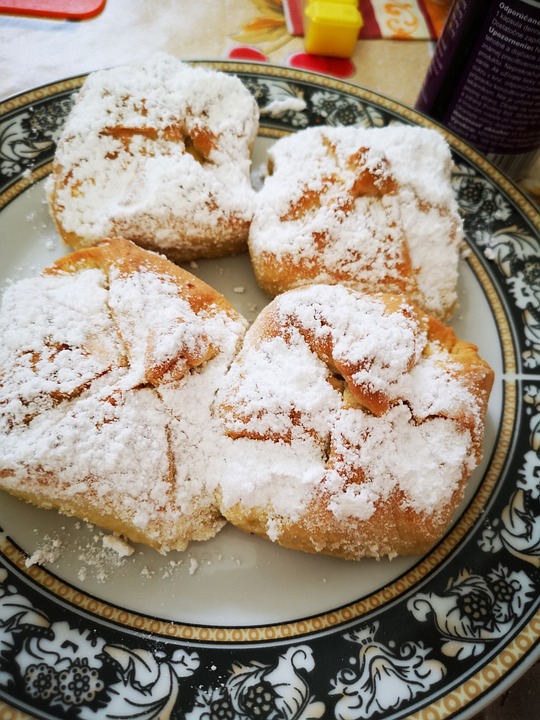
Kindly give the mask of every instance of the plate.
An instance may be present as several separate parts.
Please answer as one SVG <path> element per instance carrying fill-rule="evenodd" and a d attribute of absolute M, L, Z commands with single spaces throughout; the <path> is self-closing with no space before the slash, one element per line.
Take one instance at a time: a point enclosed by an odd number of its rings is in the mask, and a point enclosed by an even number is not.
<path fill-rule="evenodd" d="M 2 494 L 0 504 L 0 695 L 5 717 L 92 719 L 305 720 L 324 717 L 339 720 L 468 718 L 491 701 L 540 656 L 540 256 L 540 219 L 533 205 L 503 176 L 471 148 L 439 127 L 451 145 L 455 163 L 452 183 L 464 218 L 468 248 L 460 262 L 460 308 L 454 323 L 458 335 L 477 344 L 481 355 L 494 367 L 496 378 L 487 416 L 484 458 L 448 533 L 426 556 L 353 562 L 296 553 L 227 527 L 214 539 L 165 556 L 137 545 L 129 556 L 113 550 L 107 532 L 50 511 L 40 510 Z M 44 188 L 59 132 L 84 77 L 75 77 L 13 97 L 0 104 L 0 244 L 2 285 L 36 272 L 66 252 L 49 218 Z M 320 75 L 259 64 L 219 62 L 201 64 L 237 75 L 255 96 L 261 109 L 261 127 L 254 151 L 254 180 L 259 178 L 267 147 L 279 137 L 313 124 L 379 126 L 395 122 L 438 127 L 420 114 L 367 90 Z M 247 256 L 191 264 L 188 268 L 223 292 L 251 321 L 268 300 L 256 286 Z"/>

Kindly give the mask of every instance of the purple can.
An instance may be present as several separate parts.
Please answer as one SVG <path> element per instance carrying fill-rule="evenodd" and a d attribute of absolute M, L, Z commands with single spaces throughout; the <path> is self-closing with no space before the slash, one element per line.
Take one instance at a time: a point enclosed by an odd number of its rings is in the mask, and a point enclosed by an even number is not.
<path fill-rule="evenodd" d="M 454 0 L 416 104 L 417 109 L 442 123 L 454 133 L 470 143 L 517 181 L 524 176 L 535 159 L 540 147 L 540 2 L 536 0 Z"/>

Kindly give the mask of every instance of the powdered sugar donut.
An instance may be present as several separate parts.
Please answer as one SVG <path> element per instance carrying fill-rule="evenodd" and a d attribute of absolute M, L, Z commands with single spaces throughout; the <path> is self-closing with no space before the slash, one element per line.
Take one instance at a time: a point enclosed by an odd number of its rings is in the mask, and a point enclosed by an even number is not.
<path fill-rule="evenodd" d="M 269 150 L 270 173 L 259 193 L 249 237 L 249 250 L 258 284 L 272 296 L 297 286 L 319 282 L 344 284 L 365 291 L 394 292 L 406 295 L 427 312 L 446 322 L 456 307 L 459 248 L 464 234 L 450 180 L 452 161 L 449 147 L 441 134 L 433 130 L 403 125 L 392 125 L 384 128 L 311 127 L 278 140 Z"/>
<path fill-rule="evenodd" d="M 250 181 L 251 150 L 258 128 L 258 107 L 252 96 L 238 78 L 217 71 L 191 66 L 163 53 L 158 53 L 142 64 L 99 71 L 88 76 L 67 119 L 57 146 L 49 188 L 51 214 L 65 242 L 73 248 L 90 246 L 104 237 L 122 236 L 152 250 L 159 250 L 175 261 L 234 254 L 246 249 L 247 236 L 253 210 L 254 193 Z"/>
<path fill-rule="evenodd" d="M 54 508 L 158 549 L 184 549 L 189 541 L 211 538 L 224 524 L 215 496 L 206 484 L 205 457 L 216 433 L 211 413 L 212 400 L 243 337 L 246 323 L 217 291 L 163 258 L 139 248 L 126 240 L 114 239 L 64 257 L 39 276 L 17 282 L 5 290 L 0 317 L 0 488 L 41 507 Z"/>
<path fill-rule="evenodd" d="M 481 457 L 486 408 L 494 373 L 478 355 L 476 347 L 457 338 L 453 331 L 400 297 L 385 294 L 369 295 L 337 285 L 322 284 L 291 290 L 277 297 L 264 309 L 246 335 L 243 347 L 233 364 L 220 395 L 220 408 L 230 448 L 220 487 L 222 511 L 231 523 L 288 547 L 349 558 L 423 553 L 441 537 L 463 495 L 466 483 Z"/>

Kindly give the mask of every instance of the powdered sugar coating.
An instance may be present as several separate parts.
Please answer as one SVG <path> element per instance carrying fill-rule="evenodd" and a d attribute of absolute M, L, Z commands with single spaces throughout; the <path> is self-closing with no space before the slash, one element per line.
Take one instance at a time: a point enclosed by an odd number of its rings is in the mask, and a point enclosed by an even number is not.
<path fill-rule="evenodd" d="M 447 418 L 435 417 L 419 423 L 407 405 L 401 403 L 394 406 L 381 418 L 349 410 L 342 411 L 337 418 L 332 439 L 334 452 L 342 458 L 327 474 L 325 482 L 331 493 L 330 508 L 337 518 L 354 516 L 362 520 L 369 519 L 375 513 L 378 503 L 389 501 L 397 490 L 403 494 L 402 507 L 411 507 L 414 511 L 432 514 L 449 502 L 461 483 L 464 469 L 471 472 L 475 465 L 471 434 Z M 363 476 L 363 483 L 346 482 L 348 478 L 358 474 L 359 468 Z"/>
<path fill-rule="evenodd" d="M 405 312 L 388 314 L 386 307 L 379 299 L 349 293 L 345 287 L 321 285 L 321 288 L 310 288 L 291 294 L 284 294 L 278 303 L 277 322 L 283 325 L 289 322 L 309 333 L 315 346 L 328 343 L 331 350 L 331 358 L 336 368 L 355 368 L 351 375 L 351 383 L 355 386 L 365 385 L 369 390 L 387 392 L 389 384 L 394 383 L 419 359 L 427 342 L 425 331 L 420 330 L 417 320 Z M 402 309 L 406 311 L 408 307 L 404 301 Z"/>
<path fill-rule="evenodd" d="M 340 282 L 365 290 L 404 292 L 427 311 L 442 319 L 448 319 L 457 301 L 458 252 L 463 237 L 462 224 L 450 182 L 452 162 L 449 146 L 440 133 L 427 129 L 396 124 L 384 128 L 326 127 L 308 128 L 278 141 L 268 150 L 272 172 L 266 179 L 257 199 L 257 206 L 250 232 L 249 245 L 259 283 L 272 294 L 309 282 Z"/>
<path fill-rule="evenodd" d="M 99 268 L 49 274 L 12 284 L 4 295 L 0 319 L 0 483 L 4 489 L 42 504 L 73 512 L 77 504 L 99 514 L 105 526 L 162 549 L 185 547 L 190 540 L 211 537 L 223 524 L 213 493 L 207 487 L 200 456 L 207 449 L 213 397 L 245 332 L 245 323 L 240 317 L 208 302 L 195 312 L 172 279 L 145 268 L 127 275 L 112 267 L 108 273 Z"/>
<path fill-rule="evenodd" d="M 135 383 L 151 382 L 152 371 L 161 367 L 169 367 L 174 361 L 174 377 L 182 377 L 189 371 L 190 363 L 197 357 L 200 361 L 213 354 L 212 345 L 222 341 L 226 334 L 221 316 L 215 317 L 205 312 L 195 313 L 187 300 L 178 294 L 178 288 L 172 283 L 164 281 L 162 277 L 150 272 L 141 272 L 125 277 L 113 270 L 110 275 L 111 280 L 108 295 L 108 304 L 113 315 L 119 334 L 129 342 L 130 382 Z"/>
<path fill-rule="evenodd" d="M 56 150 L 53 174 L 49 187 L 51 211 L 66 242 L 76 247 L 92 245 L 103 237 L 121 235 L 153 249 L 160 249 L 178 259 L 202 256 L 215 256 L 244 248 L 253 209 L 254 193 L 249 179 L 251 147 L 258 128 L 258 109 L 254 99 L 238 78 L 219 72 L 191 66 L 163 53 L 158 53 L 139 65 L 123 66 L 96 72 L 88 76 L 68 117 Z"/>
<path fill-rule="evenodd" d="M 98 270 L 89 270 L 79 276 L 45 276 L 39 280 L 26 278 L 7 288 L 2 299 L 0 358 L 1 377 L 0 398 L 2 431 L 7 432 L 12 424 L 20 425 L 36 414 L 53 406 L 55 397 L 68 398 L 113 368 L 121 365 L 123 360 L 122 346 L 107 309 L 107 293 L 104 274 Z"/>
<path fill-rule="evenodd" d="M 289 531 L 293 524 L 307 522 L 314 503 L 332 515 L 338 537 L 340 524 L 375 522 L 381 507 L 390 506 L 396 514 L 411 512 L 442 524 L 441 531 L 467 479 L 480 460 L 485 406 L 491 384 L 492 372 L 473 352 L 469 367 L 454 352 L 460 341 L 450 339 L 426 318 L 405 301 L 385 295 L 368 296 L 338 285 L 319 284 L 290 291 L 278 296 L 259 316 L 247 334 L 242 349 L 229 372 L 219 400 L 225 428 L 233 444 L 228 456 L 243 456 L 244 462 L 225 467 L 221 482 L 223 512 L 241 525 L 243 517 L 249 528 L 279 542 L 283 535 L 293 547 L 299 530 Z M 393 530 L 380 527 L 380 539 L 361 551 L 376 554 L 391 552 L 388 540 Z M 324 549 L 325 541 L 317 539 L 317 529 L 312 527 L 311 548 Z M 363 527 L 357 526 L 357 549 L 362 546 Z M 469 373 L 472 366 L 477 373 L 475 381 Z M 320 517 L 312 523 L 331 522 Z"/>

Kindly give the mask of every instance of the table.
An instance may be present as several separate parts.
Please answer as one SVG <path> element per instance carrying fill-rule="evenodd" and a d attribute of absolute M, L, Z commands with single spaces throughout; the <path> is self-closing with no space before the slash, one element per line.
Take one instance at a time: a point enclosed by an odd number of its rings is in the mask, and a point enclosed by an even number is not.
<path fill-rule="evenodd" d="M 97 17 L 79 22 L 42 19 L 0 14 L 0 98 L 66 77 L 125 62 L 135 61 L 160 49 L 186 59 L 241 57 L 255 47 L 261 57 L 274 64 L 286 64 L 303 52 L 303 39 L 289 36 L 280 2 L 249 0 L 227 0 L 217 3 L 207 0 L 191 3 L 168 0 L 152 3 L 142 0 L 111 0 Z M 430 62 L 432 43 L 428 40 L 407 40 L 377 39 L 358 42 L 351 63 L 343 62 L 336 67 L 345 80 L 359 84 L 405 104 L 414 105 L 422 80 Z M 530 720 L 540 708 L 540 664 L 536 666 L 489 707 L 476 716 L 474 720 Z M 540 175 L 538 166 L 528 185 L 537 189 Z"/>

